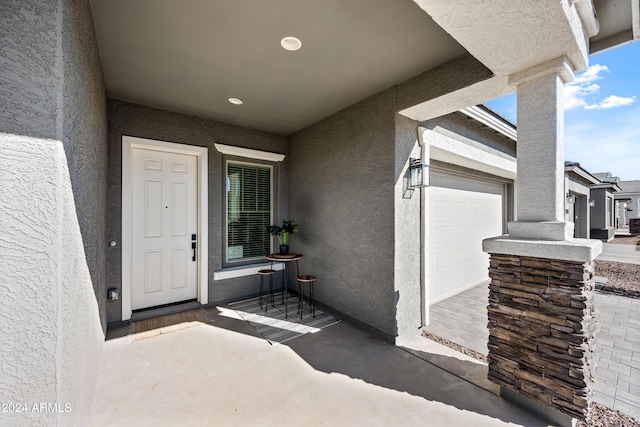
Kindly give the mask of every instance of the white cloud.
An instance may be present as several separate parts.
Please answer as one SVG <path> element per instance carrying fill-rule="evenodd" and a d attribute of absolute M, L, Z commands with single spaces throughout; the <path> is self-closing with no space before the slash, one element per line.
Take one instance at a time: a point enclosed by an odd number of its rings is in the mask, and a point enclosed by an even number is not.
<path fill-rule="evenodd" d="M 586 105 L 583 107 L 586 109 L 608 109 L 613 108 L 630 105 L 634 103 L 636 98 L 635 96 L 631 97 L 620 97 L 613 95 L 606 97 L 602 102 L 596 104 Z"/>
<path fill-rule="evenodd" d="M 564 89 L 564 96 L 565 110 L 568 110 L 581 107 L 586 110 L 603 109 L 607 109 L 631 105 L 635 102 L 635 96 L 631 97 L 621 97 L 614 95 L 609 96 L 600 102 L 591 103 L 587 101 L 587 97 L 592 97 L 598 93 L 600 89 L 599 85 L 591 82 L 605 78 L 602 74 L 611 72 L 606 65 L 595 64 L 576 77 L 574 81 L 566 85 Z"/>
<path fill-rule="evenodd" d="M 594 64 L 574 79 L 571 85 L 587 83 L 604 78 L 601 75 L 602 72 L 609 72 L 609 68 L 607 66 L 598 64 Z"/>
<path fill-rule="evenodd" d="M 584 98 L 589 95 L 597 93 L 601 86 L 591 83 L 583 83 L 585 84 L 576 85 L 574 84 L 566 85 L 564 91 L 564 97 L 565 109 L 567 110 L 579 107 L 587 107 L 588 105 Z"/>

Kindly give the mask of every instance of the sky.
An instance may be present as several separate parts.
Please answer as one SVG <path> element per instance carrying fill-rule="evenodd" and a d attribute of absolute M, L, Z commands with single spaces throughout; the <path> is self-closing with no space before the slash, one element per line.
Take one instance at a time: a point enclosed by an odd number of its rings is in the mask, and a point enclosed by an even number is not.
<path fill-rule="evenodd" d="M 575 80 L 565 86 L 565 160 L 580 163 L 583 168 L 592 173 L 608 172 L 624 181 L 631 180 L 640 180 L 640 41 L 590 56 L 590 66 L 584 71 L 576 74 Z M 512 94 L 485 104 L 516 124 L 516 95 Z"/>

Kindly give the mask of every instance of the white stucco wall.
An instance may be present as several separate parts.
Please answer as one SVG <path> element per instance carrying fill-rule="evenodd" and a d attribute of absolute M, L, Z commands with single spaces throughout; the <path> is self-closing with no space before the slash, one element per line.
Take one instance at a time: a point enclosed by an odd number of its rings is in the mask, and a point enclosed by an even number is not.
<path fill-rule="evenodd" d="M 95 363 L 99 358 L 104 339 L 78 224 L 65 153 L 61 141 L 34 138 L 0 133 L 0 183 L 3 196 L 0 211 L 2 235 L 0 245 L 3 261 L 0 265 L 0 277 L 4 278 L 0 291 L 0 367 L 0 402 L 25 403 L 28 410 L 23 413 L 2 413 L 1 425 L 73 425 L 74 421 L 83 421 L 77 415 L 90 413 L 95 382 Z M 57 405 L 55 410 L 48 406 L 46 412 L 34 411 L 33 404 Z M 85 385 L 91 393 L 84 392 Z"/>
<path fill-rule="evenodd" d="M 88 2 L 68 0 L 7 0 L 0 2 L 0 39 L 4 41 L 0 56 L 0 196 L 0 402 L 10 404 L 0 415 L 0 426 L 88 425 L 104 336 L 97 296 L 105 298 L 105 266 L 106 120 L 104 89 Z"/>

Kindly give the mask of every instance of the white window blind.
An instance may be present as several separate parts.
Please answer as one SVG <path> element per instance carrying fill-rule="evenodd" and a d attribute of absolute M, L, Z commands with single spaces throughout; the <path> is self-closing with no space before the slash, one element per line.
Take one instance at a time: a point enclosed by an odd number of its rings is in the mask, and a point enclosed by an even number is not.
<path fill-rule="evenodd" d="M 227 261 L 232 262 L 262 257 L 270 253 L 270 236 L 266 229 L 271 224 L 271 167 L 229 162 L 227 168 Z"/>

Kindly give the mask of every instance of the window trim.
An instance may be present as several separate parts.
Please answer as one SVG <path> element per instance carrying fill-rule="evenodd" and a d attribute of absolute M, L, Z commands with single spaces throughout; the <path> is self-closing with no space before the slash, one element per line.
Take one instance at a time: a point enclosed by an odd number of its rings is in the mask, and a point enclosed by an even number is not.
<path fill-rule="evenodd" d="M 225 155 L 241 157 L 259 160 L 276 163 L 284 160 L 286 156 L 285 154 L 276 153 L 259 150 L 251 149 L 240 147 L 214 143 L 214 147 L 221 153 Z"/>
<path fill-rule="evenodd" d="M 276 181 L 275 176 L 277 164 L 267 161 L 262 162 L 247 160 L 243 158 L 226 157 L 224 161 L 223 176 L 223 191 L 224 195 L 223 212 L 223 229 L 222 238 L 223 242 L 222 257 L 223 269 L 248 265 L 255 264 L 264 260 L 264 256 L 231 260 L 228 257 L 228 235 L 229 229 L 228 206 L 228 193 L 227 189 L 228 171 L 229 164 L 237 164 L 261 167 L 265 167 L 270 169 L 270 207 L 269 224 L 274 224 L 276 205 L 275 201 L 277 196 L 276 189 Z M 270 251 L 273 245 L 271 237 L 269 240 L 269 245 Z"/>

